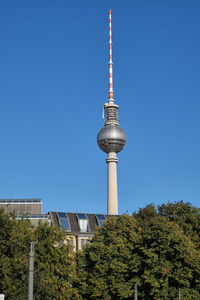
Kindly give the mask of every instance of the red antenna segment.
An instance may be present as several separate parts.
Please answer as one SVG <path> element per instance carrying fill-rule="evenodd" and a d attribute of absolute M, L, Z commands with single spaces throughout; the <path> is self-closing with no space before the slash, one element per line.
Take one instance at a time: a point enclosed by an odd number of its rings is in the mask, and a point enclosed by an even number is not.
<path fill-rule="evenodd" d="M 109 58 L 110 56 L 109 63 L 109 98 L 108 102 L 110 103 L 114 103 L 113 92 L 113 69 L 112 65 L 113 67 L 112 56 L 112 31 L 111 14 L 111 10 L 109 10 L 109 49 L 110 53 Z"/>

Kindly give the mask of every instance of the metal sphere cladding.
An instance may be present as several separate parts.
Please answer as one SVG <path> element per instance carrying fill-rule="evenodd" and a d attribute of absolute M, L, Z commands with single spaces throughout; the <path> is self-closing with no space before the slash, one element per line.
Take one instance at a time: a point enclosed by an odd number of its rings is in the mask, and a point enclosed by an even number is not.
<path fill-rule="evenodd" d="M 113 152 L 117 153 L 121 151 L 124 147 L 126 143 L 126 136 L 124 132 L 118 125 L 111 124 L 109 125 L 105 125 L 99 132 L 97 137 L 97 141 L 98 145 L 102 151 L 107 152 L 105 153 Z"/>

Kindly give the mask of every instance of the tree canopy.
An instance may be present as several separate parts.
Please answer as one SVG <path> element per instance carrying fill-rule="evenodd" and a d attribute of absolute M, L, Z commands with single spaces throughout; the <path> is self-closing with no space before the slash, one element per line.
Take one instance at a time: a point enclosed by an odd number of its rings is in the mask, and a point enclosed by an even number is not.
<path fill-rule="evenodd" d="M 7 215 L 0 211 L 0 292 L 5 294 L 6 299 L 13 300 L 19 299 L 23 300 L 27 300 L 27 292 L 28 260 L 28 256 L 30 244 L 31 241 L 35 241 L 35 247 L 34 266 L 35 270 L 34 277 L 34 300 L 51 300 L 80 299 L 76 289 L 72 286 L 76 276 L 75 255 L 70 244 L 66 241 L 66 237 L 63 231 L 60 227 L 50 226 L 47 223 L 43 224 L 41 222 L 37 228 L 33 228 L 27 219 L 17 220 L 13 217 L 12 219 Z"/>
<path fill-rule="evenodd" d="M 6 299 L 13 300 L 19 299 L 23 300 L 27 299 L 28 254 L 31 240 L 35 242 L 34 300 L 46 300 L 83 299 L 87 300 L 96 299 L 116 300 L 121 299 L 133 299 L 135 282 L 138 287 L 138 299 L 151 300 L 170 300 L 178 298 L 178 289 L 181 288 L 182 299 L 193 300 L 200 299 L 200 210 L 189 203 L 179 202 L 163 204 L 157 207 L 152 204 L 140 209 L 131 216 L 127 215 L 122 215 L 118 217 L 109 217 L 102 227 L 97 230 L 90 244 L 81 252 L 75 253 L 67 240 L 65 232 L 59 227 L 41 224 L 35 229 L 27 219 L 17 220 L 12 216 L 5 215 L 3 211 L 0 211 L 0 293 L 6 294 Z"/>
<path fill-rule="evenodd" d="M 134 283 L 138 284 L 138 293 L 139 299 L 174 299 L 178 297 L 178 289 L 181 288 L 182 296 L 185 299 L 200 299 L 200 262 L 199 237 L 197 232 L 199 227 L 199 211 L 192 207 L 187 203 L 179 202 L 177 203 L 164 205 L 156 209 L 152 204 L 146 207 L 133 214 L 133 217 L 126 215 L 110 218 L 96 234 L 91 243 L 79 257 L 80 263 L 79 267 L 80 277 L 79 286 L 84 299 L 133 299 L 134 293 Z M 177 218 L 171 217 L 177 215 Z"/>

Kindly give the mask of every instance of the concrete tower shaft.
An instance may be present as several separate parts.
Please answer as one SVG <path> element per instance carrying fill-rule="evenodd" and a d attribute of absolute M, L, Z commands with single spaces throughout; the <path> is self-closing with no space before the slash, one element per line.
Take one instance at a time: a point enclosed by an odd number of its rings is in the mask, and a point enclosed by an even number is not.
<path fill-rule="evenodd" d="M 115 102 L 113 94 L 113 73 L 112 50 L 112 36 L 111 15 L 111 11 L 109 11 L 109 48 L 110 52 L 109 59 L 109 97 L 108 102 L 104 104 L 105 120 L 104 126 L 99 132 L 97 138 L 97 142 L 101 150 L 108 154 L 106 161 L 108 166 L 107 185 L 107 215 L 118 215 L 118 204 L 117 181 L 117 165 L 118 159 L 116 153 L 120 152 L 124 147 L 126 143 L 126 136 L 123 130 L 119 126 L 118 116 L 118 112 L 119 106 L 114 103 Z"/>

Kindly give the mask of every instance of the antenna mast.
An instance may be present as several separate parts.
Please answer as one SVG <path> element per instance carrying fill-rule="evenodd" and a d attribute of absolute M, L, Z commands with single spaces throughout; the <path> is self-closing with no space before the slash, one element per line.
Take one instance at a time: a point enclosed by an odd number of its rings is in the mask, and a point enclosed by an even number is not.
<path fill-rule="evenodd" d="M 111 14 L 111 10 L 109 10 L 109 98 L 108 103 L 114 103 L 113 92 L 113 70 L 112 53 L 112 29 Z"/>

